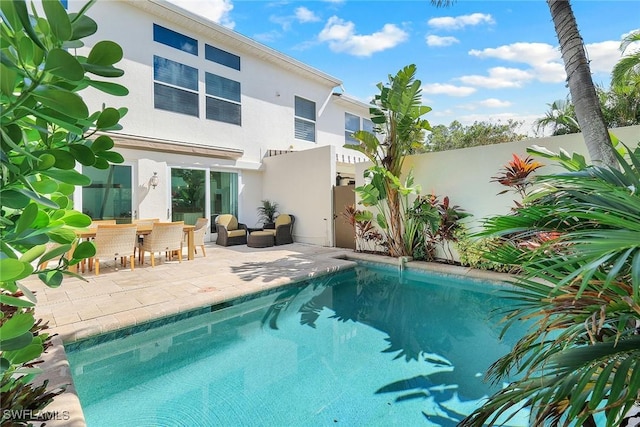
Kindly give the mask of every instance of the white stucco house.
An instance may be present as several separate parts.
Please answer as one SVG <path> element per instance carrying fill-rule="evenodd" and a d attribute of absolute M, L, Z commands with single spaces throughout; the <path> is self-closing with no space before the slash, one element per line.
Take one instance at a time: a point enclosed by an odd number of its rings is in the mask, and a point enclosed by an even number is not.
<path fill-rule="evenodd" d="M 104 105 L 128 108 L 128 113 L 121 121 L 123 129 L 112 134 L 118 151 L 124 156 L 126 162 L 103 172 L 89 167 L 82 171 L 93 178 L 93 185 L 78 190 L 75 195 L 76 207 L 94 218 L 116 218 L 123 222 L 136 218 L 156 218 L 194 223 L 197 217 L 215 218 L 220 213 L 232 213 L 251 228 L 258 222 L 256 209 L 264 198 L 278 202 L 281 212 L 296 214 L 295 241 L 332 246 L 331 189 L 339 172 L 344 177 L 354 177 L 354 164 L 365 160 L 358 152 L 343 148 L 353 130 L 370 129 L 368 105 L 344 94 L 340 80 L 240 34 L 162 0 L 97 1 L 87 14 L 98 23 L 98 32 L 86 41 L 85 55 L 96 41 L 113 40 L 123 48 L 125 58 L 117 64 L 126 73 L 117 81 L 131 91 L 127 97 L 116 97 L 88 89 L 81 94 L 92 111 Z M 84 0 L 68 0 L 67 7 L 71 13 L 85 5 Z"/>

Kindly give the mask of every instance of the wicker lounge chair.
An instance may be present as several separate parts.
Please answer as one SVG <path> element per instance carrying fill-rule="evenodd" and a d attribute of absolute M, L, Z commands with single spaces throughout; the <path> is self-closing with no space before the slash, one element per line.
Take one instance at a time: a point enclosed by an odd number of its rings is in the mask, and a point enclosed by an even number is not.
<path fill-rule="evenodd" d="M 293 238 L 292 231 L 295 220 L 294 216 L 290 214 L 279 214 L 275 221 L 275 229 L 263 229 L 264 232 L 270 232 L 273 234 L 275 241 L 275 245 L 280 245 L 293 243 Z"/>
<path fill-rule="evenodd" d="M 216 244 L 224 246 L 247 244 L 247 225 L 238 222 L 234 215 L 227 214 L 217 216 L 217 235 Z"/>
<path fill-rule="evenodd" d="M 129 257 L 131 270 L 133 270 L 135 265 L 135 251 L 136 242 L 137 228 L 135 224 L 105 224 L 97 226 L 96 236 L 93 242 L 96 248 L 96 253 L 93 259 L 93 264 L 95 268 L 95 274 L 99 276 L 100 268 L 100 259 L 112 259 L 117 262 L 117 258 L 121 258 L 122 265 L 126 268 L 126 258 Z"/>
<path fill-rule="evenodd" d="M 182 262 L 182 245 L 184 221 L 170 222 L 166 223 L 160 222 L 154 223 L 151 233 L 146 236 L 139 248 L 141 259 L 144 261 L 145 252 L 150 252 L 151 267 L 155 267 L 155 252 L 161 252 L 170 253 L 177 252 L 179 262 Z"/>

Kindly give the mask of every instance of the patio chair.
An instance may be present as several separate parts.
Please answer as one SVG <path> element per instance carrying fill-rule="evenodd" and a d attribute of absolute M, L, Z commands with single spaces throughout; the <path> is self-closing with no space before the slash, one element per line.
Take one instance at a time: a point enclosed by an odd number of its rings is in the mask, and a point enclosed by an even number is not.
<path fill-rule="evenodd" d="M 132 219 L 132 223 L 138 225 L 136 226 L 141 226 L 145 227 L 147 226 L 151 226 L 155 223 L 160 222 L 160 218 L 142 218 L 138 219 Z M 136 250 L 139 248 L 142 243 L 144 239 L 144 236 L 140 235 L 138 235 L 138 244 L 136 248 Z M 142 257 L 141 259 L 139 252 L 138 255 L 139 263 L 142 263 Z"/>
<path fill-rule="evenodd" d="M 144 261 L 145 252 L 150 252 L 151 267 L 155 267 L 155 252 L 161 252 L 170 253 L 177 251 L 179 263 L 182 261 L 182 245 L 184 221 L 170 222 L 166 223 L 162 222 L 153 223 L 153 227 L 151 233 L 146 236 L 139 247 L 141 259 Z"/>
<path fill-rule="evenodd" d="M 217 235 L 216 244 L 224 246 L 247 244 L 247 227 L 245 224 L 239 223 L 234 215 L 227 214 L 217 216 Z"/>
<path fill-rule="evenodd" d="M 126 267 L 126 258 L 129 257 L 131 270 L 134 270 L 135 262 L 135 254 L 134 252 L 136 244 L 137 227 L 133 224 L 105 224 L 97 226 L 96 236 L 93 242 L 96 248 L 96 254 L 92 258 L 93 262 L 89 264 L 91 270 L 91 264 L 95 265 L 95 274 L 99 276 L 100 268 L 100 259 L 112 259 L 117 262 L 117 258 L 120 257 L 123 267 Z"/>
<path fill-rule="evenodd" d="M 294 216 L 290 214 L 281 214 L 276 217 L 275 224 L 275 229 L 263 229 L 264 232 L 270 232 L 273 234 L 275 241 L 275 245 L 280 245 L 293 243 L 293 238 L 292 231 L 295 220 Z"/>
<path fill-rule="evenodd" d="M 195 248 L 194 249 L 197 255 L 197 246 L 201 247 L 202 251 L 204 257 L 206 257 L 204 238 L 207 228 L 209 221 L 207 218 L 198 218 L 194 227 L 194 244 Z M 185 231 L 183 240 L 186 245 L 187 242 L 187 234 Z"/>

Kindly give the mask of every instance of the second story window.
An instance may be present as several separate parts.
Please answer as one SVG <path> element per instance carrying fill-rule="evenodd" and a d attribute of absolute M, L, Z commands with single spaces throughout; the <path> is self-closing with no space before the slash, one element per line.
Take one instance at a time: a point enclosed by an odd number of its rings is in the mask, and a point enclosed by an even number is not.
<path fill-rule="evenodd" d="M 316 121 L 316 103 L 296 96 L 295 99 L 295 138 L 312 142 L 316 141 L 315 129 Z"/>
<path fill-rule="evenodd" d="M 198 94 L 198 69 L 164 58 L 158 56 L 154 56 L 154 108 L 199 117 Z"/>
<path fill-rule="evenodd" d="M 153 39 L 157 42 L 178 49 L 196 56 L 198 55 L 198 44 L 197 40 L 182 34 L 156 24 L 153 24 Z"/>
<path fill-rule="evenodd" d="M 210 61 L 226 66 L 239 71 L 240 69 L 240 57 L 238 56 L 218 48 L 205 44 L 205 58 Z"/>
<path fill-rule="evenodd" d="M 241 86 L 239 82 L 209 73 L 205 73 L 206 83 L 206 118 L 209 119 L 239 125 L 241 125 Z"/>
<path fill-rule="evenodd" d="M 373 123 L 371 120 L 359 117 L 359 116 L 348 113 L 345 113 L 345 144 L 351 144 L 358 145 L 360 142 L 356 139 L 352 137 L 352 134 L 360 130 L 369 131 L 367 132 L 373 133 Z"/>

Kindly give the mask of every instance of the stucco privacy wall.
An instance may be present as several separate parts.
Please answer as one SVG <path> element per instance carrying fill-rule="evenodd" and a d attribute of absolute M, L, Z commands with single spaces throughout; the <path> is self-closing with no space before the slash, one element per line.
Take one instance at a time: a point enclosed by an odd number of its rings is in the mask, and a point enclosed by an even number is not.
<path fill-rule="evenodd" d="M 470 226 L 477 225 L 479 220 L 492 215 L 508 213 L 514 202 L 520 197 L 513 193 L 496 195 L 507 187 L 490 181 L 511 158 L 513 153 L 526 157 L 526 148 L 535 145 L 542 146 L 556 153 L 561 148 L 570 153 L 577 152 L 589 158 L 582 134 L 530 139 L 515 142 L 416 155 L 408 157 L 405 162 L 405 172 L 412 168 L 416 183 L 422 187 L 421 194 L 435 194 L 441 196 L 449 196 L 451 203 L 460 206 L 473 215 L 469 224 Z M 640 141 L 640 125 L 611 130 L 620 140 L 633 147 Z M 538 170 L 538 175 L 558 170 L 557 166 L 548 166 L 554 163 L 544 158 L 535 158 L 547 166 Z M 356 185 L 363 185 L 363 171 L 371 164 L 361 163 L 356 165 Z"/>
<path fill-rule="evenodd" d="M 335 182 L 335 148 L 330 146 L 326 146 L 312 149 L 265 158 L 263 162 L 264 166 L 263 177 L 263 198 L 278 203 L 280 212 L 294 214 L 296 220 L 293 232 L 295 242 L 306 243 L 327 246 L 333 246 L 332 219 L 332 186 Z"/>

